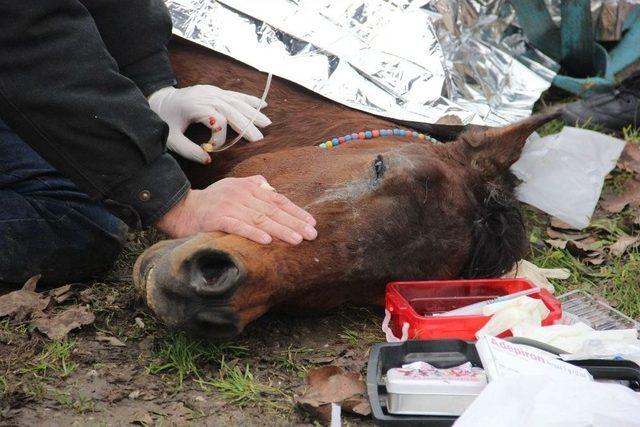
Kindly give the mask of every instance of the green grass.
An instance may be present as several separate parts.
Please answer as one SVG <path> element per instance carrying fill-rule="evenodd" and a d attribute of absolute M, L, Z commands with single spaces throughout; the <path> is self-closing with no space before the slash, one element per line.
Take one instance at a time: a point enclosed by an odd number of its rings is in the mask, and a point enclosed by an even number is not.
<path fill-rule="evenodd" d="M 302 364 L 300 361 L 301 356 L 308 355 L 317 354 L 318 350 L 310 348 L 300 347 L 302 348 L 294 348 L 290 345 L 287 349 L 276 352 L 271 359 L 275 362 L 273 364 L 276 369 L 294 373 L 300 377 L 302 377 L 306 374 L 308 367 Z"/>
<path fill-rule="evenodd" d="M 637 250 L 633 250 L 623 257 L 617 259 L 610 265 L 603 266 L 595 277 L 602 286 L 599 287 L 600 293 L 609 303 L 624 313 L 636 319 L 640 319 L 640 254 Z"/>
<path fill-rule="evenodd" d="M 548 248 L 541 250 L 534 250 L 534 256 L 530 259 L 533 263 L 542 268 L 567 268 L 571 274 L 570 278 L 566 280 L 552 280 L 556 289 L 556 294 L 561 294 L 573 289 L 583 289 L 592 294 L 602 296 L 612 305 L 624 313 L 640 321 L 640 254 L 636 249 L 620 257 L 610 257 L 605 264 L 598 266 L 587 265 L 586 263 L 574 256 L 567 250 Z"/>
<path fill-rule="evenodd" d="M 540 136 L 542 137 L 557 133 L 561 131 L 565 124 L 561 119 L 554 119 L 540 127 L 537 131 Z M 623 139 L 636 142 L 640 142 L 640 131 L 629 126 L 629 127 L 623 129 Z M 578 122 L 571 125 L 573 127 L 591 130 L 604 133 L 602 126 L 591 122 L 591 119 L 584 122 Z"/>
<path fill-rule="evenodd" d="M 96 402 L 84 396 L 78 396 L 74 397 L 70 391 L 66 390 L 62 391 L 54 388 L 49 388 L 46 393 L 46 397 L 55 401 L 61 406 L 72 410 L 76 413 L 80 415 L 87 413 L 94 412 L 97 410 Z"/>
<path fill-rule="evenodd" d="M 31 362 L 21 373 L 32 373 L 36 378 L 45 379 L 51 379 L 50 375 L 55 375 L 59 378 L 67 378 L 75 371 L 78 365 L 75 362 L 71 361 L 71 357 L 75 342 L 70 339 L 65 341 L 48 343 L 43 350 L 37 357 L 35 361 Z"/>
<path fill-rule="evenodd" d="M 564 127 L 564 122 L 558 118 L 553 120 L 546 123 L 537 130 L 538 134 L 542 137 L 557 133 Z"/>
<path fill-rule="evenodd" d="M 9 345 L 26 334 L 28 329 L 28 322 L 13 324 L 9 318 L 0 320 L 0 342 Z"/>
<path fill-rule="evenodd" d="M 623 128 L 623 139 L 626 141 L 634 143 L 640 143 L 640 130 L 639 128 L 635 128 L 631 126 L 626 126 L 628 127 Z"/>
<path fill-rule="evenodd" d="M 361 327 L 345 327 L 339 337 L 343 340 L 354 346 L 369 345 L 383 341 L 384 341 L 382 331 L 378 328 L 375 329 L 365 325 Z"/>
<path fill-rule="evenodd" d="M 148 372 L 152 374 L 164 373 L 173 375 L 178 388 L 182 388 L 185 379 L 191 377 L 201 380 L 207 376 L 202 367 L 213 364 L 219 366 L 223 361 L 225 356 L 235 358 L 244 356 L 248 354 L 248 348 L 244 346 L 230 343 L 212 343 L 192 338 L 181 332 L 172 332 L 163 341 L 156 352 L 156 358 L 147 368 Z"/>
<path fill-rule="evenodd" d="M 273 367 L 279 371 L 284 371 L 295 374 L 300 378 L 304 378 L 310 368 L 327 363 L 326 358 L 330 359 L 337 358 L 336 349 L 331 347 L 327 348 L 310 348 L 304 347 L 296 348 L 289 344 L 288 349 L 273 352 L 268 358 L 272 364 Z M 312 361 L 316 358 L 323 359 L 316 362 Z"/>
<path fill-rule="evenodd" d="M 287 398 L 286 394 L 269 384 L 265 384 L 256 380 L 248 365 L 243 368 L 237 365 L 230 368 L 223 360 L 222 362 L 218 378 L 213 379 L 206 381 L 202 381 L 204 385 L 212 387 L 221 394 L 223 398 L 241 407 L 252 406 L 261 406 L 280 411 L 290 411 L 291 407 L 282 401 L 283 398 Z"/>
<path fill-rule="evenodd" d="M 373 314 L 368 308 L 362 307 L 346 307 L 346 310 L 341 315 L 345 320 L 345 326 L 339 336 L 340 339 L 354 346 L 370 345 L 379 342 L 383 342 L 385 339 L 379 323 L 379 317 Z"/>

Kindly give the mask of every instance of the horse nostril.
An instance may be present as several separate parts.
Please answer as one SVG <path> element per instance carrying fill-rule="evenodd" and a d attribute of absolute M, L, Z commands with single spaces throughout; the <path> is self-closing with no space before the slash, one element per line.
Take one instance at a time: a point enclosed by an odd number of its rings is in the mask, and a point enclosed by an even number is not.
<path fill-rule="evenodd" d="M 207 250 L 196 253 L 188 263 L 188 269 L 190 276 L 190 282 L 197 294 L 209 296 L 223 296 L 228 297 L 236 287 L 240 284 L 241 274 L 240 269 L 228 254 L 224 252 L 213 250 Z"/>

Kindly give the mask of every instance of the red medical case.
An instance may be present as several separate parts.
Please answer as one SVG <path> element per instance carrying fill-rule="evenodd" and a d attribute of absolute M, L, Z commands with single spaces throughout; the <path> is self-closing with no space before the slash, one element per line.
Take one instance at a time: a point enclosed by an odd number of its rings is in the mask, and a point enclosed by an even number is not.
<path fill-rule="evenodd" d="M 391 326 L 395 335 L 401 337 L 403 323 L 409 323 L 408 339 L 452 339 L 475 340 L 475 333 L 489 321 L 490 317 L 479 315 L 451 316 L 433 316 L 432 314 L 444 312 L 486 300 L 495 298 L 536 287 L 533 283 L 525 279 L 482 279 L 474 280 L 425 281 L 421 282 L 393 282 L 388 284 L 386 290 L 386 308 L 391 314 Z M 561 303 L 545 288 L 527 296 L 541 299 L 551 313 L 542 322 L 543 326 L 551 325 L 562 316 Z M 512 335 L 507 331 L 499 337 L 504 337 Z"/>

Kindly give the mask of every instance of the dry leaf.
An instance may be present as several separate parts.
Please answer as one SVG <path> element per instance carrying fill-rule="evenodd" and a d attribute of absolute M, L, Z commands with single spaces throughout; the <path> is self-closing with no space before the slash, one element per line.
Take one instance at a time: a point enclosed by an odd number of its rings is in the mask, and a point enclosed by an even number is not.
<path fill-rule="evenodd" d="M 173 424 L 182 425 L 187 424 L 192 419 L 194 415 L 192 410 L 185 406 L 183 402 L 172 402 L 162 408 L 166 416 L 170 417 L 170 419 Z"/>
<path fill-rule="evenodd" d="M 58 304 L 62 303 L 75 294 L 71 289 L 71 285 L 66 285 L 58 288 L 52 289 L 49 293 Z"/>
<path fill-rule="evenodd" d="M 628 204 L 632 207 L 636 207 L 640 206 L 640 182 L 635 179 L 629 179 L 625 184 L 622 194 L 618 195 L 609 195 L 604 197 L 601 203 L 602 208 L 611 213 L 620 213 Z"/>
<path fill-rule="evenodd" d="M 117 338 L 116 337 L 107 335 L 101 332 L 97 332 L 96 335 L 96 340 L 102 342 L 107 342 L 112 345 L 118 347 L 124 347 L 127 345 Z"/>
<path fill-rule="evenodd" d="M 52 289 L 48 292 L 53 296 L 58 297 L 66 293 L 71 289 L 71 285 L 68 284 L 57 288 Z"/>
<path fill-rule="evenodd" d="M 596 266 L 598 266 L 604 263 L 605 259 L 602 255 L 595 257 L 591 258 L 587 258 L 586 261 L 589 264 Z"/>
<path fill-rule="evenodd" d="M 84 303 L 89 303 L 93 301 L 94 299 L 93 291 L 91 288 L 87 288 L 79 293 L 80 300 Z"/>
<path fill-rule="evenodd" d="M 307 378 L 308 388 L 302 397 L 296 400 L 304 408 L 326 422 L 330 421 L 331 403 L 337 403 L 346 411 L 362 415 L 367 415 L 371 412 L 368 403 L 364 397 L 365 385 L 359 374 L 346 372 L 341 367 L 330 365 L 308 371 Z"/>
<path fill-rule="evenodd" d="M 627 143 L 624 148 L 619 159 L 617 164 L 619 168 L 636 174 L 640 174 L 640 147 L 636 144 L 631 143 Z"/>
<path fill-rule="evenodd" d="M 552 239 L 545 239 L 545 242 L 549 244 L 551 247 L 559 249 L 565 249 L 567 245 L 568 242 L 566 240 Z"/>
<path fill-rule="evenodd" d="M 620 256 L 624 254 L 628 248 L 637 245 L 640 240 L 640 237 L 622 236 L 615 243 L 610 246 L 610 251 L 612 255 L 616 256 Z"/>
<path fill-rule="evenodd" d="M 336 356 L 311 356 L 313 357 L 308 357 L 304 359 L 306 360 L 317 365 L 330 363 L 336 360 Z"/>
<path fill-rule="evenodd" d="M 367 416 L 371 414 L 371 408 L 370 403 L 366 400 L 365 400 L 363 396 L 362 401 L 361 401 L 351 409 L 352 412 L 360 415 Z"/>
<path fill-rule="evenodd" d="M 61 340 L 65 338 L 70 331 L 83 325 L 87 325 L 93 323 L 95 319 L 94 314 L 84 307 L 72 307 L 52 317 L 44 317 L 36 319 L 32 324 L 39 330 L 53 340 Z"/>
<path fill-rule="evenodd" d="M 137 326 L 141 329 L 145 329 L 145 325 L 141 318 L 139 317 L 135 317 L 135 319 L 134 319 Z"/>
<path fill-rule="evenodd" d="M 550 221 L 550 223 L 551 227 L 559 229 L 570 230 L 575 230 L 575 227 L 572 226 L 554 217 L 552 217 Z"/>
<path fill-rule="evenodd" d="M 131 424 L 136 424 L 144 426 L 150 426 L 154 424 L 153 418 L 151 416 L 148 411 L 144 410 L 140 410 L 136 412 L 128 419 Z"/>
<path fill-rule="evenodd" d="M 20 321 L 30 318 L 35 318 L 43 315 L 43 311 L 48 305 L 51 298 L 40 293 L 35 292 L 36 285 L 41 276 L 37 275 L 29 279 L 22 288 L 22 289 L 0 296 L 0 317 L 11 316 Z"/>
<path fill-rule="evenodd" d="M 547 228 L 546 232 L 550 238 L 554 239 L 573 240 L 581 240 L 586 238 L 591 235 L 587 233 L 566 233 L 557 231 L 551 228 Z"/>
<path fill-rule="evenodd" d="M 593 257 L 597 256 L 602 252 L 602 248 L 598 246 L 599 242 L 596 238 L 592 236 L 586 239 L 579 241 L 568 241 L 566 247 L 572 255 L 579 257 Z"/>

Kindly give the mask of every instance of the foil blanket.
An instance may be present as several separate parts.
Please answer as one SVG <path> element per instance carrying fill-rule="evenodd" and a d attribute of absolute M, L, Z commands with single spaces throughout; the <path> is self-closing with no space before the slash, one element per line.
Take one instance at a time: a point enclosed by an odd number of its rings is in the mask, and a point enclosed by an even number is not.
<path fill-rule="evenodd" d="M 530 115 L 534 103 L 549 86 L 558 68 L 557 64 L 529 45 L 515 24 L 515 15 L 506 0 L 185 0 L 165 0 L 172 16 L 175 34 L 241 61 L 256 68 L 294 82 L 330 99 L 356 109 L 402 121 L 458 125 L 470 123 L 496 125 L 505 124 Z"/>

